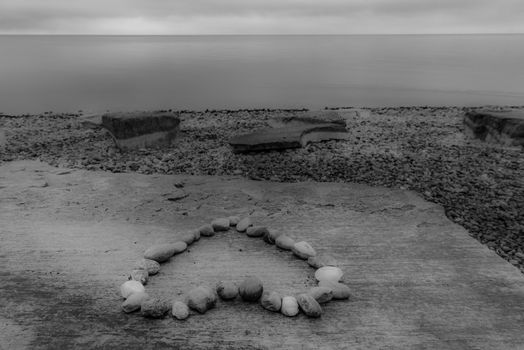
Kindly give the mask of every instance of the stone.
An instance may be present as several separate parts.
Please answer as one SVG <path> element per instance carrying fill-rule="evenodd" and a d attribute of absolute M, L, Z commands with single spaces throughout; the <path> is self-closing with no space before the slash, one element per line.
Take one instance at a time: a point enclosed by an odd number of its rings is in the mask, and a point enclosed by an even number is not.
<path fill-rule="evenodd" d="M 174 301 L 172 304 L 171 313 L 173 317 L 179 320 L 184 320 L 188 318 L 189 316 L 189 307 L 184 302 L 180 301 Z"/>
<path fill-rule="evenodd" d="M 239 222 L 240 222 L 240 218 L 237 216 L 231 216 L 229 217 L 228 217 L 230 224 L 231 227 L 236 227 Z"/>
<path fill-rule="evenodd" d="M 317 255 L 316 254 L 315 250 L 312 248 L 310 244 L 304 241 L 303 241 L 296 243 L 293 245 L 292 252 L 298 257 L 305 260 L 309 258 L 310 257 Z"/>
<path fill-rule="evenodd" d="M 316 142 L 332 140 L 346 140 L 348 136 L 345 125 L 333 124 L 313 124 L 305 126 L 298 126 L 267 129 L 263 129 L 252 133 L 234 136 L 229 141 L 229 143 L 235 153 L 259 152 L 261 151 L 278 150 L 303 147 L 312 142 Z"/>
<path fill-rule="evenodd" d="M 329 255 L 317 255 L 315 256 L 309 257 L 307 263 L 312 267 L 317 269 L 326 266 L 337 266 L 338 264 L 336 260 L 336 259 Z"/>
<path fill-rule="evenodd" d="M 195 240 L 195 241 L 199 241 L 201 236 L 200 230 L 196 229 L 197 230 L 193 230 L 192 232 L 194 236 Z"/>
<path fill-rule="evenodd" d="M 294 240 L 284 234 L 281 234 L 275 241 L 275 245 L 279 248 L 285 250 L 292 250 L 295 244 Z"/>
<path fill-rule="evenodd" d="M 117 147 L 122 150 L 165 147 L 171 145 L 174 141 L 179 130 L 180 120 L 174 113 L 162 112 L 132 112 L 130 113 L 110 113 L 102 115 L 102 126 L 108 130 L 112 135 Z"/>
<path fill-rule="evenodd" d="M 343 271 L 340 268 L 332 266 L 326 266 L 319 268 L 315 273 L 315 277 L 318 281 L 322 281 L 339 282 L 343 275 Z"/>
<path fill-rule="evenodd" d="M 276 239 L 283 233 L 280 232 L 276 232 L 271 230 L 267 230 L 269 231 L 265 234 L 263 238 L 265 242 L 271 244 L 275 244 Z"/>
<path fill-rule="evenodd" d="M 137 261 L 136 265 L 135 265 L 137 269 L 142 269 L 147 270 L 148 274 L 149 275 L 153 275 L 157 274 L 160 270 L 160 264 L 157 262 L 153 260 L 149 259 L 142 259 L 138 261 Z"/>
<path fill-rule="evenodd" d="M 162 318 L 168 313 L 171 308 L 171 305 L 165 301 L 158 298 L 149 297 L 142 301 L 141 306 L 141 316 L 149 318 Z"/>
<path fill-rule="evenodd" d="M 222 231 L 226 231 L 228 230 L 230 226 L 230 222 L 228 218 L 219 218 L 212 221 L 211 225 L 213 228 L 215 232 Z"/>
<path fill-rule="evenodd" d="M 220 298 L 224 300 L 231 300 L 235 299 L 238 295 L 238 288 L 235 283 L 231 282 L 227 282 L 221 281 L 217 284 L 216 289 L 217 293 Z"/>
<path fill-rule="evenodd" d="M 215 233 L 214 229 L 211 224 L 207 224 L 202 226 L 198 229 L 201 235 L 202 236 L 206 237 L 210 237 L 214 235 Z"/>
<path fill-rule="evenodd" d="M 149 274 L 147 270 L 143 269 L 134 269 L 136 270 L 132 270 L 130 274 L 128 279 L 130 280 L 134 280 L 140 282 L 142 285 L 146 285 L 148 281 Z"/>
<path fill-rule="evenodd" d="M 270 311 L 275 312 L 279 312 L 281 308 L 282 303 L 282 299 L 280 295 L 276 292 L 272 291 L 264 291 L 261 297 L 260 301 L 263 308 Z"/>
<path fill-rule="evenodd" d="M 311 296 L 307 294 L 301 294 L 297 296 L 297 301 L 300 308 L 304 313 L 305 314 L 309 317 L 317 318 L 321 316 L 322 313 L 322 309 L 319 303 Z"/>
<path fill-rule="evenodd" d="M 189 232 L 184 234 L 183 234 L 181 238 L 179 239 L 183 242 L 188 246 L 192 244 L 196 239 L 194 232 Z"/>
<path fill-rule="evenodd" d="M 270 119 L 268 122 L 270 126 L 274 128 L 289 127 L 297 127 L 324 124 L 336 124 L 346 128 L 346 120 L 340 114 L 340 113 L 334 110 L 315 110 L 313 111 L 307 111 L 290 115 L 279 115 Z"/>
<path fill-rule="evenodd" d="M 524 146 L 524 109 L 508 109 L 500 110 L 478 109 L 469 111 L 464 116 L 465 131 L 472 136 L 487 142 L 491 142 L 509 146 Z"/>
<path fill-rule="evenodd" d="M 215 306 L 217 301 L 217 297 L 213 290 L 208 287 L 204 286 L 200 286 L 192 289 L 188 294 L 187 299 L 187 303 L 188 307 L 202 314 L 206 313 L 207 311 Z"/>
<path fill-rule="evenodd" d="M 144 258 L 156 261 L 156 262 L 161 263 L 167 261 L 174 253 L 175 249 L 172 244 L 160 244 L 149 247 L 144 253 Z"/>
<path fill-rule="evenodd" d="M 333 292 L 333 299 L 339 300 L 348 299 L 350 296 L 350 291 L 349 287 L 341 283 L 328 281 L 324 280 L 319 282 L 319 286 L 322 287 L 326 287 L 332 290 Z"/>
<path fill-rule="evenodd" d="M 249 217 L 241 220 L 239 222 L 236 226 L 236 230 L 239 232 L 243 232 L 247 230 L 248 227 L 252 226 L 252 222 L 250 218 Z"/>
<path fill-rule="evenodd" d="M 311 296 L 320 304 L 328 302 L 333 299 L 333 290 L 327 287 L 312 287 L 307 293 Z"/>
<path fill-rule="evenodd" d="M 183 252 L 187 249 L 187 245 L 186 243 L 182 241 L 180 241 L 170 244 L 173 250 L 173 255 L 179 254 Z"/>
<path fill-rule="evenodd" d="M 134 280 L 129 280 L 125 282 L 120 286 L 120 291 L 123 298 L 126 299 L 132 294 L 135 293 L 144 292 L 145 290 L 144 286 L 139 282 Z"/>
<path fill-rule="evenodd" d="M 269 233 L 268 229 L 266 227 L 262 226 L 250 226 L 252 227 L 248 227 L 246 231 L 246 235 L 250 237 L 262 237 Z"/>
<path fill-rule="evenodd" d="M 253 302 L 258 300 L 261 296 L 263 292 L 263 285 L 262 281 L 258 278 L 253 276 L 247 278 L 240 284 L 239 289 L 239 293 L 242 299 L 245 301 Z"/>
<path fill-rule="evenodd" d="M 290 317 L 296 316 L 299 312 L 299 308 L 298 303 L 295 297 L 291 296 L 285 296 L 282 298 L 281 313 L 284 315 Z"/>
<path fill-rule="evenodd" d="M 142 302 L 148 298 L 149 298 L 149 295 L 145 292 L 138 292 L 131 294 L 122 304 L 122 310 L 126 313 L 128 313 L 136 311 L 140 309 L 141 307 Z"/>

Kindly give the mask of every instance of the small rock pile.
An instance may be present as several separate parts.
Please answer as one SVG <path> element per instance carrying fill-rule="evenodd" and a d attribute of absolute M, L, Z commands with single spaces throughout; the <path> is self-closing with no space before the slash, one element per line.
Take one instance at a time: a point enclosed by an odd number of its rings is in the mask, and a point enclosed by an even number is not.
<path fill-rule="evenodd" d="M 129 280 L 120 285 L 120 293 L 125 300 L 122 305 L 122 310 L 127 313 L 140 310 L 142 316 L 150 318 L 163 318 L 170 312 L 173 317 L 179 320 L 188 319 L 191 310 L 203 314 L 216 306 L 218 298 L 229 301 L 235 299 L 239 296 L 244 302 L 259 302 L 264 309 L 274 312 L 279 312 L 286 316 L 291 317 L 298 315 L 301 310 L 306 316 L 316 318 L 322 316 L 322 308 L 320 304 L 326 303 L 332 300 L 341 300 L 350 298 L 350 288 L 339 281 L 343 274 L 335 259 L 328 255 L 317 255 L 315 249 L 306 241 L 296 242 L 286 234 L 278 234 L 263 226 L 256 226 L 249 217 L 241 219 L 235 216 L 226 218 L 219 218 L 183 236 L 180 241 L 152 246 L 145 251 L 143 259 L 139 260 L 129 275 Z M 148 281 L 149 277 L 156 274 L 160 271 L 160 264 L 168 261 L 172 256 L 182 253 L 190 245 L 197 241 L 202 237 L 210 237 L 221 231 L 227 231 L 233 227 L 239 232 L 245 232 L 247 236 L 261 238 L 267 243 L 276 245 L 279 249 L 291 251 L 296 257 L 306 261 L 312 267 L 316 269 L 315 277 L 318 282 L 318 286 L 296 296 L 290 295 L 283 296 L 276 292 L 265 290 L 262 282 L 258 277 L 252 276 L 245 279 L 238 285 L 231 281 L 220 281 L 214 288 L 204 285 L 191 289 L 182 300 L 166 301 L 148 294 L 144 286 Z"/>

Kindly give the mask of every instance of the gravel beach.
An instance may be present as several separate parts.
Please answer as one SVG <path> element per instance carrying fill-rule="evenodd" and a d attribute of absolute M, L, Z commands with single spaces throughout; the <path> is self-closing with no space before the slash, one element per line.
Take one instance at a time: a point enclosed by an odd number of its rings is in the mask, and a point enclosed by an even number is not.
<path fill-rule="evenodd" d="M 467 109 L 456 107 L 398 107 L 366 109 L 370 111 L 348 121 L 349 141 L 335 141 L 313 144 L 301 149 L 250 154 L 233 154 L 228 144 L 230 136 L 268 126 L 269 119 L 276 115 L 286 116 L 299 112 L 291 110 L 259 110 L 179 112 L 182 120 L 180 137 L 172 147 L 160 150 L 143 150 L 121 153 L 115 147 L 109 134 L 105 130 L 86 128 L 80 121 L 81 114 L 53 114 L 14 116 L 0 115 L 0 162 L 24 159 L 38 159 L 57 166 L 116 172 L 133 172 L 153 174 L 236 175 L 258 180 L 286 182 L 309 181 L 338 182 L 353 182 L 414 190 L 427 200 L 443 205 L 450 219 L 466 228 L 470 234 L 524 273 L 524 153 L 522 147 L 505 147 L 470 139 L 463 134 L 462 118 Z"/>

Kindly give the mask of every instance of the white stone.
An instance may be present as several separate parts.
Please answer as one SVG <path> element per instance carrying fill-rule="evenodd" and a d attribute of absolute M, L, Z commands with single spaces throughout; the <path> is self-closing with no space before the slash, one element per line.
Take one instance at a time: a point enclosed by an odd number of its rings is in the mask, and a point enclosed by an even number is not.
<path fill-rule="evenodd" d="M 331 266 L 326 266 L 320 268 L 316 270 L 315 274 L 315 278 L 319 281 L 339 282 L 343 275 L 343 271 L 340 268 Z"/>
<path fill-rule="evenodd" d="M 120 287 L 120 291 L 123 298 L 126 299 L 132 294 L 135 293 L 144 292 L 145 290 L 144 286 L 139 282 L 134 280 L 130 280 L 123 283 Z"/>
<path fill-rule="evenodd" d="M 298 303 L 295 297 L 291 296 L 284 296 L 282 299 L 281 311 L 283 315 L 290 317 L 296 316 L 299 312 L 299 308 Z"/>

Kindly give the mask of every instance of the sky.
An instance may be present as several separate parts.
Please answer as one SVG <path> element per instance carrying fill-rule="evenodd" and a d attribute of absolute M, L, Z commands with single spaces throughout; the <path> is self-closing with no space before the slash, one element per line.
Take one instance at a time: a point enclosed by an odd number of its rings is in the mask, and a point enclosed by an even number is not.
<path fill-rule="evenodd" d="M 168 35 L 228 34 L 426 34 L 477 33 L 524 33 L 524 0 L 0 0 L 0 34 L 121 34 Z"/>

